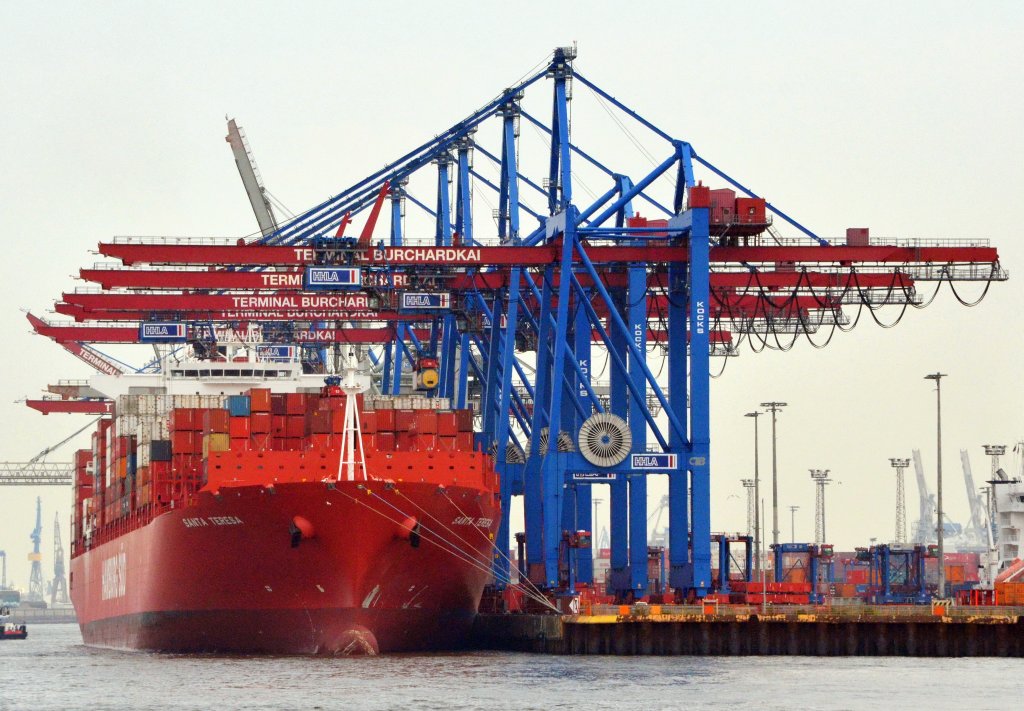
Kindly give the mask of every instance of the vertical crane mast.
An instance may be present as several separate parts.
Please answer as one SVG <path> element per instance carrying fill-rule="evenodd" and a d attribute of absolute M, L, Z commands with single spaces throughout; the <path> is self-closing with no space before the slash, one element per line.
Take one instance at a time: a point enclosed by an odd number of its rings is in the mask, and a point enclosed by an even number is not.
<path fill-rule="evenodd" d="M 919 515 L 914 536 L 914 543 L 926 545 L 935 540 L 936 534 L 933 523 L 936 509 L 934 497 L 929 491 L 924 473 L 920 450 L 914 449 L 912 454 L 919 495 Z"/>
<path fill-rule="evenodd" d="M 977 544 L 984 545 L 987 538 L 983 530 L 986 524 L 985 506 L 976 488 L 967 450 L 961 450 L 960 453 L 967 496 L 970 507 L 970 534 Z"/>
<path fill-rule="evenodd" d="M 30 537 L 33 542 L 33 552 L 29 554 L 28 558 L 32 563 L 31 567 L 28 596 L 27 599 L 33 601 L 43 601 L 43 584 L 41 566 L 41 554 L 40 549 L 42 529 L 41 518 L 41 497 L 37 497 L 37 507 L 36 524 Z"/>
<path fill-rule="evenodd" d="M 231 118 L 228 122 L 228 134 L 225 139 L 230 144 L 241 178 L 260 228 L 262 235 L 265 236 L 277 230 L 278 226 L 269 201 L 266 196 L 266 191 L 251 151 L 242 129 Z"/>
<path fill-rule="evenodd" d="M 55 514 L 54 531 L 54 576 L 51 589 L 51 605 L 58 603 L 65 604 L 70 603 L 68 594 L 64 558 L 64 552 L 62 544 L 60 527 L 59 522 L 59 514 Z"/>

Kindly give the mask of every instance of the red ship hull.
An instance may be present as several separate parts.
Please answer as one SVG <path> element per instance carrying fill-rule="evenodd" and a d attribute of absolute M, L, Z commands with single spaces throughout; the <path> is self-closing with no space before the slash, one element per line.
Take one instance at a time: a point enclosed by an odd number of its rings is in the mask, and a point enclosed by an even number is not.
<path fill-rule="evenodd" d="M 272 487 L 245 485 L 200 492 L 193 505 L 160 513 L 147 524 L 87 550 L 72 559 L 71 593 L 85 642 L 89 645 L 182 652 L 226 652 L 288 654 L 339 654 L 451 649 L 463 646 L 490 571 L 491 541 L 500 515 L 490 487 L 371 481 L 279 483 Z"/>

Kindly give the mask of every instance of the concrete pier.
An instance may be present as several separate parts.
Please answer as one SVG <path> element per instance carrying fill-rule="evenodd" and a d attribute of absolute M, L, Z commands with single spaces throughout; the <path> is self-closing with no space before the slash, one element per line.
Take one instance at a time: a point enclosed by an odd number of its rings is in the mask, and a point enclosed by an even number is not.
<path fill-rule="evenodd" d="M 662 611 L 655 614 L 631 609 L 625 614 L 559 615 L 479 615 L 474 631 L 478 648 L 561 654 L 668 655 L 713 655 L 732 656 L 755 655 L 976 657 L 1024 657 L 1024 616 L 1003 611 L 981 614 L 971 610 L 942 611 L 875 608 L 863 608 L 855 611 L 785 612 L 730 614 L 703 614 L 699 612 Z"/>

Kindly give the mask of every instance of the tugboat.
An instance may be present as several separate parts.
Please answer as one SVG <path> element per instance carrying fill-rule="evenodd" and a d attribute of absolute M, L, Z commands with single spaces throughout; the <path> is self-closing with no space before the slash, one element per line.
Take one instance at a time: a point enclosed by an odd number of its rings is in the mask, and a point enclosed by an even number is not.
<path fill-rule="evenodd" d="M 23 640 L 27 638 L 27 630 L 25 625 L 20 625 L 9 622 L 10 616 L 10 608 L 6 607 L 0 607 L 0 640 Z"/>

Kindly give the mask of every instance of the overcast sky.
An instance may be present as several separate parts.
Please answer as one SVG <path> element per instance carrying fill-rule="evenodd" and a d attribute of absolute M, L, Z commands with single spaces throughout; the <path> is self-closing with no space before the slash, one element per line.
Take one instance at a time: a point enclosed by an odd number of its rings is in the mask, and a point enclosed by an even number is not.
<path fill-rule="evenodd" d="M 841 549 L 893 537 L 895 489 L 888 459 L 921 447 L 929 476 L 935 477 L 935 394 L 924 374 L 942 370 L 947 507 L 955 520 L 968 518 L 958 450 L 969 449 L 978 481 L 989 470 L 982 443 L 1012 444 L 1024 434 L 1020 368 L 1022 283 L 1017 277 L 1024 255 L 1020 237 L 1022 180 L 1022 6 L 1015 2 L 888 2 L 688 3 L 637 3 L 628 14 L 623 3 L 258 3 L 0 3 L 4 40 L 0 45 L 0 222 L 10 255 L 2 264 L 6 296 L 0 316 L 9 339 L 3 351 L 1 460 L 24 461 L 85 423 L 74 416 L 39 416 L 16 402 L 60 378 L 88 377 L 90 370 L 57 346 L 31 334 L 21 308 L 45 314 L 81 267 L 93 263 L 96 243 L 115 235 L 244 235 L 256 226 L 224 137 L 226 113 L 244 125 L 269 190 L 295 212 L 319 202 L 451 125 L 543 61 L 555 46 L 579 42 L 579 70 L 823 236 L 839 235 L 849 226 L 868 226 L 876 236 L 991 239 L 1012 276 L 975 309 L 960 307 L 946 286 L 929 309 L 913 311 L 894 329 L 881 329 L 868 319 L 821 351 L 801 342 L 789 353 L 741 354 L 712 385 L 713 530 L 740 530 L 746 525 L 741 479 L 752 474 L 753 427 L 743 415 L 765 399 L 789 402 L 779 421 L 780 505 L 798 505 L 796 539 L 812 539 L 814 498 L 808 468 L 829 468 L 837 482 L 829 490 L 829 536 Z M 44 496 L 44 576 L 52 575 L 52 525 L 56 510 L 67 533 L 70 491 L 2 488 L 0 494 L 0 548 L 9 552 L 8 575 L 26 586 L 35 495 Z M 607 119 L 585 121 L 579 85 L 573 137 L 594 151 L 642 168 L 625 136 Z M 908 520 L 916 519 L 916 488 L 908 471 Z M 664 158 L 657 141 L 636 131 L 647 148 Z M 783 540 L 790 534 L 788 508 L 782 508 Z M 770 461 L 770 441 L 763 437 L 762 464 Z M 974 298 L 980 287 L 966 284 L 963 295 Z M 477 236 L 494 232 L 482 219 Z M 70 459 L 69 448 L 50 459 Z"/>

